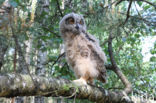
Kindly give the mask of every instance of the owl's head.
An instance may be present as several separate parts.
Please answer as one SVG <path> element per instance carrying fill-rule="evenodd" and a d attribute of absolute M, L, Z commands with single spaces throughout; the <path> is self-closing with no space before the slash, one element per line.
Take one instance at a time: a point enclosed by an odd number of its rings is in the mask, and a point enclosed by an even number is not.
<path fill-rule="evenodd" d="M 80 34 L 82 32 L 86 32 L 86 26 L 83 16 L 75 13 L 70 13 L 66 15 L 65 15 L 60 22 L 59 27 L 60 27 L 60 31 L 62 34 L 66 32 L 71 32 L 75 34 Z"/>

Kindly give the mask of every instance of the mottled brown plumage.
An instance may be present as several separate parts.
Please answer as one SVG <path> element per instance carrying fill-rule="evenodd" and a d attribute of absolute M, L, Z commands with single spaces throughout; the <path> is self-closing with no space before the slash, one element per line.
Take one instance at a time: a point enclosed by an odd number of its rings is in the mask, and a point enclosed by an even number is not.
<path fill-rule="evenodd" d="M 68 63 L 71 67 L 78 79 L 73 81 L 76 82 L 83 84 L 87 84 L 88 82 L 92 83 L 93 79 L 97 79 L 103 82 L 104 84 L 106 81 L 106 70 L 104 64 L 106 61 L 106 57 L 104 53 L 99 45 L 99 41 L 92 35 L 88 33 L 87 34 L 86 26 L 84 20 L 84 19 L 81 15 L 73 13 L 70 13 L 63 17 L 63 18 L 60 22 L 60 32 L 64 41 L 66 55 L 66 59 Z"/>

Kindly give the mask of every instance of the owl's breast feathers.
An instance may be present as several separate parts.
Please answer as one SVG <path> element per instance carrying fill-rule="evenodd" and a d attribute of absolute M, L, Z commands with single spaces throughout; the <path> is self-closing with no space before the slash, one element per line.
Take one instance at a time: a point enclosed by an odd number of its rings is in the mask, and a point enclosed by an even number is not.
<path fill-rule="evenodd" d="M 84 58 L 89 59 L 97 64 L 96 68 L 100 70 L 104 67 L 104 62 L 106 62 L 106 60 L 104 59 L 106 59 L 105 55 L 100 47 L 98 42 L 96 38 L 89 34 L 90 35 L 86 34 L 82 33 L 78 35 L 76 35 L 66 36 L 65 47 L 66 53 L 68 58 L 66 59 L 69 61 L 75 61 L 75 57 L 76 59 L 80 59 Z M 86 38 L 86 35 L 87 35 L 88 38 Z M 88 39 L 89 37 L 91 39 Z"/>
<path fill-rule="evenodd" d="M 104 53 L 100 47 L 99 44 L 99 42 L 91 35 L 90 34 L 87 36 L 88 38 L 86 38 L 86 34 L 82 33 L 83 34 L 75 35 L 71 35 L 66 36 L 64 43 L 65 43 L 65 51 L 67 56 L 66 57 L 67 60 L 70 65 L 75 72 L 78 77 L 81 76 L 79 77 L 86 75 L 85 73 L 89 72 L 88 73 L 88 78 L 96 78 L 104 83 L 106 82 L 106 70 L 104 65 L 105 59 L 106 58 Z M 89 37 L 91 39 L 88 39 Z"/>
<path fill-rule="evenodd" d="M 81 59 L 79 58 L 88 58 L 90 54 L 90 49 L 89 51 L 88 43 L 87 39 L 82 35 L 84 34 L 81 34 L 77 35 L 72 35 L 67 37 L 66 35 L 65 42 L 65 50 L 69 61 L 70 60 L 75 60 L 75 57 L 77 60 L 77 58 Z"/>

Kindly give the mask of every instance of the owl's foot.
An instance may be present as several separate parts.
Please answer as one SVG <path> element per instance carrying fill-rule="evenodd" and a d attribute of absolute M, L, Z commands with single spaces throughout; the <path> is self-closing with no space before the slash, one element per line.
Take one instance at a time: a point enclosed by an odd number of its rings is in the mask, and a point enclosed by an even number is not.
<path fill-rule="evenodd" d="M 85 79 L 81 78 L 76 80 L 72 81 L 75 82 L 73 83 L 79 86 L 86 85 L 87 85 L 87 83 Z"/>

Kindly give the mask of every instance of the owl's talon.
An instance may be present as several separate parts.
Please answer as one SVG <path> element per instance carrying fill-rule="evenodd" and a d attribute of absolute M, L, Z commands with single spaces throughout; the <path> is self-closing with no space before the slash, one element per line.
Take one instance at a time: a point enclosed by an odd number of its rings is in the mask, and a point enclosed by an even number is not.
<path fill-rule="evenodd" d="M 87 83 L 84 79 L 80 78 L 81 79 L 73 80 L 74 84 L 79 85 L 77 86 L 87 85 Z"/>

